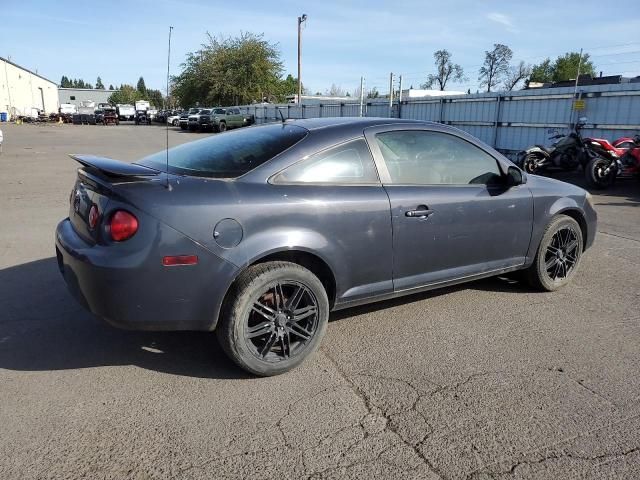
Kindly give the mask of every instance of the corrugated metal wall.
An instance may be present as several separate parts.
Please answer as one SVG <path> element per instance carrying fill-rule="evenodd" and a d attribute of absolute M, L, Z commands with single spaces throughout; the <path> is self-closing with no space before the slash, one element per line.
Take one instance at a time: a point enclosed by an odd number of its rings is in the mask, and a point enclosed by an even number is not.
<path fill-rule="evenodd" d="M 571 122 L 582 116 L 588 119 L 585 135 L 612 139 L 640 132 L 640 83 L 578 87 L 578 96 L 585 101 L 585 110 L 571 111 L 575 90 L 570 87 L 564 88 L 542 89 L 436 98 L 403 100 L 401 105 L 394 101 L 391 117 L 442 122 L 464 130 L 505 153 L 516 152 L 535 143 L 549 144 L 550 129 L 566 130 Z M 323 103 L 304 105 L 285 104 L 277 105 L 249 105 L 240 107 L 244 113 L 254 114 L 258 124 L 280 120 L 280 111 L 285 118 L 307 118 L 349 116 L 358 116 L 360 109 L 359 103 Z M 368 99 L 364 114 L 369 117 L 389 117 L 388 99 Z"/>

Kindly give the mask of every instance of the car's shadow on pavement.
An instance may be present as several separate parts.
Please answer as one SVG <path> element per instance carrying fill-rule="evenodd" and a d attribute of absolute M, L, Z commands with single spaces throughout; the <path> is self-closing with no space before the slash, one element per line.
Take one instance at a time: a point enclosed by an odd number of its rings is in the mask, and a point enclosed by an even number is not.
<path fill-rule="evenodd" d="M 218 345 L 214 334 L 205 332 L 141 332 L 121 330 L 111 327 L 84 310 L 69 294 L 58 270 L 55 258 L 48 258 L 0 270 L 0 312 L 0 368 L 22 371 L 40 371 L 122 365 L 133 365 L 152 370 L 179 375 L 207 378 L 238 379 L 250 377 L 228 359 Z M 140 288 L 150 288 L 141 284 Z"/>
<path fill-rule="evenodd" d="M 251 378 L 227 358 L 218 345 L 214 334 L 205 332 L 143 332 L 120 330 L 109 326 L 80 307 L 68 292 L 58 270 L 55 258 L 48 258 L 0 270 L 0 302 L 2 314 L 0 318 L 0 368 L 21 371 L 43 371 L 121 365 L 132 365 L 156 371 L 179 375 L 206 378 L 234 379 Z M 517 292 L 527 288 L 506 279 L 493 278 L 459 286 L 446 288 L 334 312 L 331 316 L 331 321 L 442 295 L 461 288 L 484 289 L 494 291 Z"/>

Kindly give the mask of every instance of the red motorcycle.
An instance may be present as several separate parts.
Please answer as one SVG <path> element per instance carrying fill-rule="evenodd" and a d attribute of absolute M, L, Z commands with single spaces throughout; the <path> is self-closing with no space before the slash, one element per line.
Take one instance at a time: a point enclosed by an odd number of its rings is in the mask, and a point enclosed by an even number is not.
<path fill-rule="evenodd" d="M 593 188 L 600 189 L 608 187 L 619 177 L 635 177 L 640 179 L 640 134 L 633 137 L 623 137 L 616 140 L 612 143 L 605 139 L 589 138 L 585 140 L 598 155 L 590 160 L 585 166 L 585 177 L 588 184 Z"/>

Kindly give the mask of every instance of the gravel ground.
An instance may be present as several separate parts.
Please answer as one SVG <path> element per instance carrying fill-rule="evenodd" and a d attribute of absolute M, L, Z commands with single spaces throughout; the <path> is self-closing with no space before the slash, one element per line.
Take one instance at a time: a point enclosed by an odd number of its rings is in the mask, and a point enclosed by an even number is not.
<path fill-rule="evenodd" d="M 127 160 L 164 148 L 165 134 L 163 128 L 122 125 L 118 127 L 3 125 L 5 140 L 0 172 L 0 478 L 140 479 L 283 478 L 499 478 L 640 478 L 640 325 L 640 184 L 627 180 L 594 198 L 599 215 L 599 230 L 594 247 L 586 253 L 575 281 L 562 291 L 545 295 L 504 279 L 492 279 L 333 314 L 321 350 L 300 368 L 278 378 L 250 378 L 226 360 L 211 334 L 190 332 L 173 333 L 131 332 L 113 329 L 82 310 L 67 293 L 56 266 L 53 242 L 54 225 L 65 216 L 77 166 L 67 153 L 92 153 Z M 171 144 L 192 140 L 199 135 L 170 131 Z M 579 182 L 579 174 L 564 179 Z"/>

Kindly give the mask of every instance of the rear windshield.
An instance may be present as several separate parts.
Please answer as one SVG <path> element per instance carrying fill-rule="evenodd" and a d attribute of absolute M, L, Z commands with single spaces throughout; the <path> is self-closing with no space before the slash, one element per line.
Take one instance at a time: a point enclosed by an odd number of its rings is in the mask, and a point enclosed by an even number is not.
<path fill-rule="evenodd" d="M 301 140 L 306 136 L 307 130 L 297 126 L 278 123 L 259 127 L 249 127 L 221 134 L 213 135 L 203 139 L 180 145 L 169 150 L 169 173 L 185 175 L 221 178 L 235 178 L 248 172 L 281 153 Z M 152 167 L 166 172 L 167 150 L 149 156 L 136 163 Z"/>

